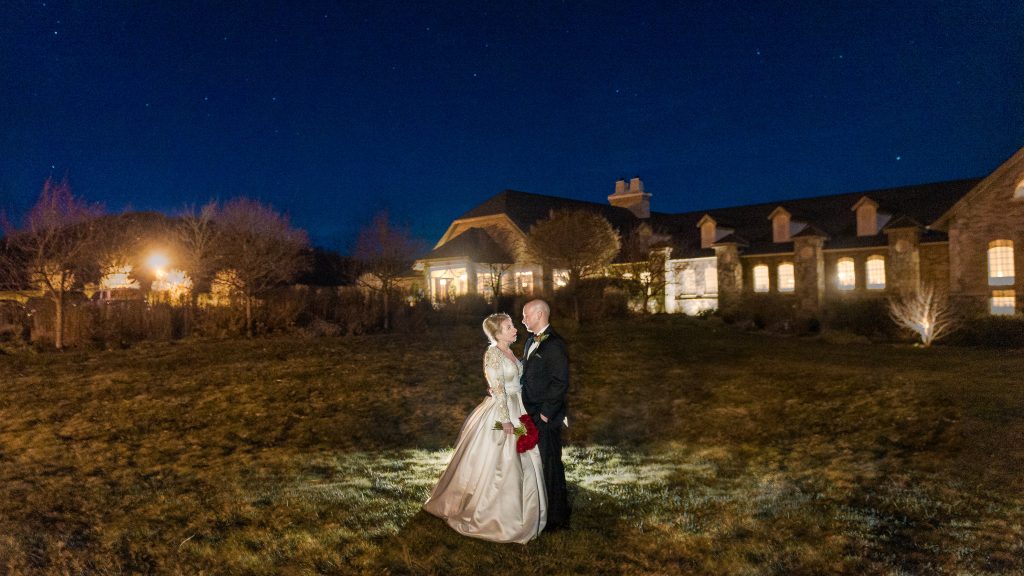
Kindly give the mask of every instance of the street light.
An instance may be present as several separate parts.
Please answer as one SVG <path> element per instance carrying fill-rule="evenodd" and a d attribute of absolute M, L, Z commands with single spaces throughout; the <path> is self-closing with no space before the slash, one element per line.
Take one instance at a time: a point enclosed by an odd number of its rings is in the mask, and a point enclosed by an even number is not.
<path fill-rule="evenodd" d="M 166 275 L 166 268 L 170 262 L 166 255 L 160 252 L 153 252 L 147 259 L 146 263 L 149 268 L 152 269 L 156 278 L 161 279 Z"/>

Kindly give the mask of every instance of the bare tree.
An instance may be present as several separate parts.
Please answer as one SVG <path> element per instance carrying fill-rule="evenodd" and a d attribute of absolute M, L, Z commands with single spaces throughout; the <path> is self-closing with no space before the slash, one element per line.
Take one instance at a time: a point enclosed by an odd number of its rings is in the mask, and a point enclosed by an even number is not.
<path fill-rule="evenodd" d="M 224 261 L 235 272 L 224 276 L 234 282 L 234 287 L 244 300 L 246 334 L 251 337 L 253 333 L 253 308 L 258 298 L 271 289 L 293 279 L 307 265 L 300 253 L 308 244 L 306 232 L 291 227 L 287 217 L 277 213 L 271 207 L 246 198 L 237 198 L 226 203 L 216 216 L 217 233 L 216 237 L 217 249 Z"/>
<path fill-rule="evenodd" d="M 567 288 L 573 296 L 575 319 L 580 321 L 580 313 L 577 290 L 580 280 L 604 274 L 608 266 L 619 252 L 620 244 L 619 234 L 603 216 L 587 210 L 552 211 L 549 217 L 532 226 L 527 239 L 527 250 L 535 258 L 549 267 L 568 270 L 568 281 Z"/>
<path fill-rule="evenodd" d="M 358 235 L 353 255 L 366 273 L 360 276 L 360 284 L 373 291 L 382 295 L 384 303 L 384 315 L 383 326 L 385 331 L 390 330 L 390 302 L 398 287 L 398 280 L 411 266 L 422 246 L 404 229 L 397 228 L 390 222 L 388 212 L 379 212 L 369 225 L 361 229 Z"/>
<path fill-rule="evenodd" d="M 176 229 L 176 242 L 178 247 L 180 267 L 191 279 L 194 287 L 190 300 L 193 310 L 199 292 L 208 288 L 218 267 L 220 256 L 217 246 L 217 230 L 214 222 L 217 217 L 217 203 L 211 201 L 203 206 L 197 211 L 194 206 L 187 207 L 179 217 Z"/>
<path fill-rule="evenodd" d="M 494 312 L 498 312 L 505 276 L 515 263 L 525 252 L 525 240 L 520 233 L 503 226 L 491 225 L 484 228 L 487 233 L 510 257 L 508 262 L 489 262 L 483 263 L 486 268 L 489 280 L 487 288 L 491 295 Z M 501 258 L 490 258 L 495 261 Z"/>
<path fill-rule="evenodd" d="M 7 272 L 7 276 L 35 285 L 54 304 L 54 344 L 57 349 L 64 348 L 65 305 L 68 292 L 80 284 L 84 271 L 93 264 L 96 242 L 100 235 L 96 220 L 102 211 L 99 207 L 74 196 L 67 180 L 55 182 L 49 177 L 44 183 L 40 196 L 26 217 L 24 227 L 8 232 L 8 244 L 0 263 Z"/>
<path fill-rule="evenodd" d="M 632 300 L 640 303 L 643 314 L 649 313 L 651 300 L 664 293 L 666 282 L 665 267 L 668 256 L 669 235 L 654 232 L 646 223 L 636 227 L 623 237 L 619 260 L 623 263 L 614 265 L 612 269 L 614 274 L 625 281 Z"/>
<path fill-rule="evenodd" d="M 922 284 L 918 290 L 890 298 L 888 307 L 890 316 L 897 325 L 916 334 L 924 347 L 928 347 L 937 339 L 955 330 L 958 325 L 957 319 L 953 312 L 946 294 L 938 290 L 931 284 Z"/>

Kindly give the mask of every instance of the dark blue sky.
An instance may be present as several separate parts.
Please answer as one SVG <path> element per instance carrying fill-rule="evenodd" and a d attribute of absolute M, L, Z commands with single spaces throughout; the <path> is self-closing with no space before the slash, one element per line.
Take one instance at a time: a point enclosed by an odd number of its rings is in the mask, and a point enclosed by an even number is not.
<path fill-rule="evenodd" d="M 288 214 L 322 246 L 345 249 L 362 221 L 384 207 L 432 244 L 453 218 L 505 188 L 605 202 L 617 178 L 641 175 L 657 210 L 670 212 L 985 175 L 1024 143 L 1024 2 L 657 2 L 283 2 L 70 2 L 5 0 L 0 8 L 0 206 L 16 219 L 35 198 L 45 177 L 68 175 L 75 192 L 116 212 L 128 207 L 174 212 L 186 204 L 243 195 L 267 201 Z"/>

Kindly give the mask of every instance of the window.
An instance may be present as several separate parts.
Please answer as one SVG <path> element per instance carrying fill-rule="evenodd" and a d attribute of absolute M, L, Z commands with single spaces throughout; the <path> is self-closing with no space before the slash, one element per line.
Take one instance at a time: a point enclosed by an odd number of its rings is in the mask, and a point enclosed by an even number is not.
<path fill-rule="evenodd" d="M 885 261 L 883 256 L 879 255 L 873 255 L 868 257 L 866 265 L 866 283 L 868 289 L 885 289 Z"/>
<path fill-rule="evenodd" d="M 989 285 L 995 286 L 1014 285 L 1014 275 L 1013 242 L 1009 240 L 996 240 L 989 243 L 988 256 Z"/>
<path fill-rule="evenodd" d="M 992 297 L 990 303 L 990 313 L 994 315 L 1011 315 L 1015 313 L 1015 290 L 996 290 L 992 292 Z"/>
<path fill-rule="evenodd" d="M 706 295 L 711 294 L 717 294 L 718 292 L 717 270 L 712 268 L 704 268 L 704 280 L 705 288 L 704 292 Z"/>
<path fill-rule="evenodd" d="M 438 295 L 438 300 L 447 302 L 455 296 L 454 289 L 454 283 L 448 278 L 438 278 L 438 287 L 437 291 Z"/>
<path fill-rule="evenodd" d="M 1014 199 L 1024 199 L 1024 180 L 1021 180 L 1017 185 L 1014 194 Z"/>
<path fill-rule="evenodd" d="M 492 282 L 494 277 L 492 273 L 477 273 L 477 293 L 485 297 L 489 302 L 493 295 L 493 289 Z"/>
<path fill-rule="evenodd" d="M 794 267 L 792 263 L 783 263 L 778 266 L 777 272 L 778 276 L 778 292 L 793 292 L 795 288 Z"/>
<path fill-rule="evenodd" d="M 753 272 L 753 281 L 754 285 L 753 288 L 755 292 L 769 292 L 769 270 L 767 265 L 759 265 L 754 267 Z"/>
<path fill-rule="evenodd" d="M 553 272 L 553 282 L 556 288 L 562 288 L 568 285 L 569 279 L 569 271 L 565 269 L 554 269 Z"/>
<path fill-rule="evenodd" d="M 467 273 L 466 268 L 459 268 L 449 269 L 448 268 L 431 270 L 430 274 L 432 289 L 432 297 L 435 302 L 447 302 L 462 294 L 466 294 L 468 290 Z"/>
<path fill-rule="evenodd" d="M 515 279 L 516 291 L 521 294 L 533 294 L 533 282 L 534 276 L 533 272 L 515 272 Z"/>
<path fill-rule="evenodd" d="M 837 263 L 837 274 L 838 288 L 841 290 L 854 290 L 856 281 L 854 262 L 852 258 L 840 258 Z"/>
<path fill-rule="evenodd" d="M 694 269 L 686 269 L 682 271 L 682 293 L 688 295 L 692 295 L 696 294 L 696 275 Z"/>

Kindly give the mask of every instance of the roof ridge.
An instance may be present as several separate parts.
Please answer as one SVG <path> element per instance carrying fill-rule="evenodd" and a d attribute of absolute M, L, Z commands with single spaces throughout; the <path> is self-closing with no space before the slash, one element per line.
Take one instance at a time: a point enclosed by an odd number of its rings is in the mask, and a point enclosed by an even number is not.
<path fill-rule="evenodd" d="M 959 179 L 929 182 L 929 183 L 909 185 L 886 188 L 880 188 L 863 191 L 856 191 L 786 199 L 748 204 L 740 204 L 688 211 L 679 213 L 659 212 L 651 212 L 666 216 L 678 216 L 690 214 L 701 214 L 708 213 L 718 210 L 730 210 L 742 208 L 747 209 L 760 207 L 783 206 L 787 203 L 821 200 L 846 196 L 869 196 L 870 194 L 884 192 L 889 193 L 898 191 L 937 186 L 950 185 L 972 182 L 978 183 L 984 178 L 964 178 Z"/>

